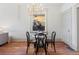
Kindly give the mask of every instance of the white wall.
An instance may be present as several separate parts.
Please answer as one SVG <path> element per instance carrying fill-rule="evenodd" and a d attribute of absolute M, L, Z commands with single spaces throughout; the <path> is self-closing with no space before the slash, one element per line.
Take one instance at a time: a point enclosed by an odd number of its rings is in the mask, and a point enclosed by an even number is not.
<path fill-rule="evenodd" d="M 20 27 L 19 24 L 18 15 L 18 11 L 17 4 L 0 4 L 0 27 L 4 26 L 9 27 L 7 29 L 9 32 L 9 34 L 16 37 L 18 29 L 20 29 L 16 27 Z M 15 32 L 16 34 L 14 34 Z"/>
<path fill-rule="evenodd" d="M 30 30 L 30 19 L 31 19 L 28 12 L 28 6 L 31 4 L 0 4 L 0 26 L 8 26 L 7 30 L 9 31 L 10 36 L 11 36 L 16 39 L 26 39 L 25 32 Z M 62 31 L 61 33 L 62 27 L 62 26 L 61 11 L 60 13 L 61 9 L 61 5 L 59 4 L 54 4 L 56 3 L 52 4 L 42 4 L 44 8 L 47 8 L 47 18 L 46 16 L 48 27 L 47 25 L 48 31 L 49 36 L 48 34 L 49 38 L 50 37 L 50 33 L 54 30 L 58 33 L 57 34 L 56 38 L 60 39 L 62 36 Z"/>
<path fill-rule="evenodd" d="M 79 6 L 77 9 L 77 40 L 78 38 L 77 42 L 78 46 L 78 51 L 79 49 L 79 38 L 78 40 L 79 36 Z"/>
<path fill-rule="evenodd" d="M 79 4 L 77 4 L 75 8 L 76 19 L 77 27 L 77 49 L 79 52 Z"/>
<path fill-rule="evenodd" d="M 47 19 L 48 23 L 47 21 L 48 26 L 48 30 L 49 36 L 50 34 L 53 30 L 56 31 L 57 35 L 56 36 L 57 39 L 61 39 L 62 35 L 61 37 L 62 31 L 61 33 L 62 25 L 61 12 L 61 6 L 56 4 L 46 4 L 45 7 L 47 7 L 48 11 L 47 15 Z"/>
<path fill-rule="evenodd" d="M 64 3 L 62 6 L 61 11 L 63 12 L 72 7 L 77 3 Z"/>

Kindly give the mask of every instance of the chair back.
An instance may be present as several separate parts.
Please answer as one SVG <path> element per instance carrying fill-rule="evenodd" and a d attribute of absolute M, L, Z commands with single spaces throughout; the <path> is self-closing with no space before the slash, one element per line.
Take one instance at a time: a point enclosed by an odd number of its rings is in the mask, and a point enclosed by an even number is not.
<path fill-rule="evenodd" d="M 55 41 L 56 33 L 54 30 L 51 34 L 51 40 L 54 41 Z"/>
<path fill-rule="evenodd" d="M 27 41 L 30 41 L 30 36 L 29 32 L 26 32 Z"/>
<path fill-rule="evenodd" d="M 41 47 L 45 45 L 46 44 L 46 40 L 47 38 L 46 34 L 42 33 L 38 33 L 35 35 L 36 43 L 36 44 L 40 46 Z"/>

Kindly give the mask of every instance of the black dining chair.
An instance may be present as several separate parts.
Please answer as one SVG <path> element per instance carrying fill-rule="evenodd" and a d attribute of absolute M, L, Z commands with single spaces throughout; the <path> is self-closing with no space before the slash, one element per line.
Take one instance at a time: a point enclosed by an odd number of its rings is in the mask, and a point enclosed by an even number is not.
<path fill-rule="evenodd" d="M 30 45 L 31 41 L 30 39 L 30 35 L 29 32 L 26 32 L 27 42 L 27 48 L 26 53 L 28 53 L 28 49 Z"/>
<path fill-rule="evenodd" d="M 54 47 L 54 51 L 56 52 L 55 44 L 56 32 L 54 30 L 51 34 L 51 48 L 53 44 Z"/>
<path fill-rule="evenodd" d="M 39 33 L 35 35 L 36 43 L 35 41 L 35 46 L 36 50 L 35 53 L 37 54 L 39 48 L 44 48 L 45 52 L 46 55 L 47 53 L 47 47 L 46 40 L 47 36 L 43 33 Z"/>

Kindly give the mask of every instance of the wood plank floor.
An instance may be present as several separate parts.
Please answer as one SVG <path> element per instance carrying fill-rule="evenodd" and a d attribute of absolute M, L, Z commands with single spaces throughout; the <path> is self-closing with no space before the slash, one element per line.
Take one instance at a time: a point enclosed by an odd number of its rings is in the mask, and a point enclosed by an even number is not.
<path fill-rule="evenodd" d="M 6 44 L 2 46 L 0 46 L 0 55 L 35 55 L 33 45 L 32 43 L 29 49 L 28 54 L 26 54 L 26 50 L 27 46 L 26 47 L 26 42 L 12 42 L 7 44 Z M 56 51 L 58 52 L 55 53 L 52 46 L 52 49 L 49 43 L 48 51 L 47 49 L 48 52 L 48 55 L 79 55 L 79 51 L 73 51 L 72 49 L 68 48 L 68 46 L 61 42 L 56 42 Z M 45 53 L 43 49 L 39 49 L 38 55 L 45 55 Z"/>

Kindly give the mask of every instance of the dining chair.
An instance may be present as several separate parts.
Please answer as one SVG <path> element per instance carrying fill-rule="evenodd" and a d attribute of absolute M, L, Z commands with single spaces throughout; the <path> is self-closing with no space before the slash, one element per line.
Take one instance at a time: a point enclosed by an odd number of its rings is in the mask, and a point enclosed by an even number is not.
<path fill-rule="evenodd" d="M 47 50 L 46 39 L 47 36 L 43 33 L 39 33 L 35 35 L 36 42 L 35 45 L 36 49 L 35 53 L 37 54 L 39 48 L 44 48 L 45 52 L 45 54 L 47 54 Z"/>
<path fill-rule="evenodd" d="M 31 41 L 30 39 L 30 35 L 29 32 L 26 32 L 27 42 L 27 48 L 26 53 L 28 53 L 28 49 L 30 45 Z"/>
<path fill-rule="evenodd" d="M 56 36 L 56 32 L 54 30 L 51 34 L 51 48 L 53 44 L 54 48 L 55 53 L 56 52 L 55 41 Z"/>

